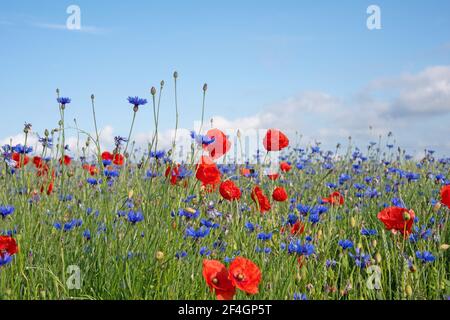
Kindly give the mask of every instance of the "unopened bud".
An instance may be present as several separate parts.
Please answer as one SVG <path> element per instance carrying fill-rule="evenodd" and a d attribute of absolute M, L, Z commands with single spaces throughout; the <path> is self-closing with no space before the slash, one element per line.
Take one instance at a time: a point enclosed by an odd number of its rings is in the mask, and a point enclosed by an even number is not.
<path fill-rule="evenodd" d="M 444 251 L 449 249 L 450 247 L 450 245 L 448 244 L 442 244 L 440 247 L 441 250 L 445 250 Z"/>
<path fill-rule="evenodd" d="M 153 96 L 156 95 L 156 88 L 154 87 L 151 88 L 151 93 Z"/>
<path fill-rule="evenodd" d="M 91 100 L 94 100 L 95 98 L 94 94 L 91 95 Z"/>
<path fill-rule="evenodd" d="M 165 84 L 165 82 L 163 79 L 160 83 L 160 87 L 163 88 Z"/>
<path fill-rule="evenodd" d="M 380 253 L 377 253 L 375 257 L 376 262 L 379 263 L 382 261 L 382 258 Z"/>
<path fill-rule="evenodd" d="M 173 74 L 174 79 L 177 79 L 178 77 L 178 73 L 176 70 Z"/>
<path fill-rule="evenodd" d="M 413 293 L 412 287 L 409 285 L 407 285 L 405 289 L 405 291 L 408 297 L 411 297 Z"/>
<path fill-rule="evenodd" d="M 207 86 L 206 82 L 203 86 L 203 91 L 206 92 L 208 88 L 208 84 Z"/>

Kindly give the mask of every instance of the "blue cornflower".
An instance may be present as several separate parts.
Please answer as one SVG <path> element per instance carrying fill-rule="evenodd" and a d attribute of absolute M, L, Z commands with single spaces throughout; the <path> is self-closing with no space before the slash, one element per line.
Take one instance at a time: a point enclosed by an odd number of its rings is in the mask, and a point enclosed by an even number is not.
<path fill-rule="evenodd" d="M 6 206 L 0 206 L 0 216 L 1 214 L 2 218 L 6 218 L 6 216 L 11 215 L 15 210 L 16 209 L 12 206 L 8 206 L 10 205 Z"/>
<path fill-rule="evenodd" d="M 144 217 L 142 213 L 138 211 L 129 210 L 127 217 L 128 221 L 134 225 L 135 224 L 144 220 Z"/>
<path fill-rule="evenodd" d="M 308 300 L 307 296 L 305 295 L 307 294 L 299 293 L 294 293 L 294 295 L 293 299 L 299 301 L 297 300 L 304 301 Z"/>
<path fill-rule="evenodd" d="M 210 256 L 211 254 L 211 250 L 210 250 L 206 247 L 202 247 L 199 252 L 200 255 L 203 256 Z"/>
<path fill-rule="evenodd" d="M 297 206 L 297 210 L 304 216 L 306 216 L 309 212 L 311 209 L 311 207 L 306 205 L 298 204 Z"/>
<path fill-rule="evenodd" d="M 100 182 L 96 179 L 92 178 L 88 178 L 87 180 L 87 184 L 88 183 L 93 186 L 100 184 L 98 183 Z"/>
<path fill-rule="evenodd" d="M 272 239 L 273 233 L 259 233 L 257 237 L 258 240 L 264 241 L 268 241 Z"/>
<path fill-rule="evenodd" d="M 131 96 L 127 99 L 129 103 L 135 106 L 139 106 L 147 104 L 147 100 L 145 99 L 140 98 L 136 96 L 137 97 L 131 97 Z"/>
<path fill-rule="evenodd" d="M 344 251 L 345 250 L 348 249 L 353 248 L 353 242 L 351 240 L 345 239 L 347 240 L 339 240 L 338 245 L 339 243 L 339 247 L 340 245 Z"/>
<path fill-rule="evenodd" d="M 203 145 L 207 146 L 215 142 L 215 138 L 214 137 L 210 137 L 205 135 L 198 134 L 197 135 L 195 131 L 191 131 L 190 136 L 191 134 L 191 138 L 195 140 L 197 144 L 202 146 Z"/>
<path fill-rule="evenodd" d="M 186 237 L 190 237 L 194 239 L 198 239 L 206 237 L 210 233 L 210 229 L 206 227 L 203 226 L 196 230 L 192 227 L 188 227 L 186 230 L 185 235 L 186 233 Z"/>
<path fill-rule="evenodd" d="M 104 175 L 108 178 L 114 178 L 119 177 L 119 172 L 114 170 L 104 170 Z"/>
<path fill-rule="evenodd" d="M 301 256 L 309 256 L 315 253 L 315 249 L 314 245 L 310 244 L 304 244 L 303 246 L 300 240 L 295 240 L 297 241 L 291 241 L 291 242 L 288 246 L 288 253 L 290 254 L 294 254 L 294 253 Z"/>
<path fill-rule="evenodd" d="M 175 255 L 176 258 L 179 259 L 185 258 L 187 256 L 187 252 L 185 251 L 180 251 L 182 252 L 177 252 Z"/>
<path fill-rule="evenodd" d="M 187 218 L 188 219 L 195 219 L 199 217 L 200 213 L 200 211 L 199 210 L 189 209 L 180 209 L 179 212 L 179 216 L 183 217 L 183 216 Z"/>
<path fill-rule="evenodd" d="M 357 266 L 362 269 L 366 268 L 370 263 L 371 256 L 370 255 L 361 253 L 359 248 L 358 247 L 355 251 L 355 254 L 353 254 L 349 252 L 349 256 L 355 261 L 356 266 Z"/>
<path fill-rule="evenodd" d="M 336 266 L 337 262 L 335 260 L 331 260 L 327 259 L 326 262 L 326 267 L 328 268 L 332 268 Z"/>
<path fill-rule="evenodd" d="M 164 158 L 164 157 L 166 153 L 165 151 L 151 151 L 150 153 L 150 157 L 157 159 L 161 159 Z"/>
<path fill-rule="evenodd" d="M 219 228 L 221 226 L 217 223 L 212 222 L 214 221 L 203 219 L 201 219 L 200 224 L 208 228 L 215 229 Z"/>
<path fill-rule="evenodd" d="M 373 236 L 377 235 L 377 230 L 373 229 L 370 229 L 362 228 L 361 233 L 361 235 L 368 236 Z"/>
<path fill-rule="evenodd" d="M 86 229 L 83 233 L 83 237 L 87 240 L 90 240 L 91 238 L 91 234 L 90 230 Z"/>
<path fill-rule="evenodd" d="M 6 254 L 0 255 L 0 267 L 1 267 L 8 264 L 12 261 L 12 256 L 8 255 L 10 254 L 4 253 Z"/>
<path fill-rule="evenodd" d="M 253 224 L 250 222 L 246 222 L 244 226 L 245 226 L 245 227 L 250 233 L 253 232 L 254 232 L 255 228 L 254 224 Z"/>
<path fill-rule="evenodd" d="M 71 99 L 67 97 L 59 97 L 58 99 L 57 97 L 57 102 L 64 106 L 71 103 Z"/>
<path fill-rule="evenodd" d="M 315 224 L 317 224 L 320 220 L 320 215 L 317 213 L 313 213 L 315 214 L 311 214 L 308 219 L 310 223 Z"/>
<path fill-rule="evenodd" d="M 417 251 L 416 253 L 416 257 L 424 263 L 430 263 L 434 262 L 436 258 L 429 252 L 427 251 L 422 251 L 424 252 Z"/>

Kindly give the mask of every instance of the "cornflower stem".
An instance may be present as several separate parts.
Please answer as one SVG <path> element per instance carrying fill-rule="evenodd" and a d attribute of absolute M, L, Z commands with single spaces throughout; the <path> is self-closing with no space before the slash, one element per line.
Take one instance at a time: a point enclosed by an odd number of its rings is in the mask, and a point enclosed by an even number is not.
<path fill-rule="evenodd" d="M 126 146 L 124 150 L 124 156 L 126 156 L 128 150 L 129 142 L 131 138 L 132 132 L 134 125 L 137 111 L 134 111 L 131 125 L 128 137 Z M 129 158 L 128 156 L 127 159 Z"/>
<path fill-rule="evenodd" d="M 200 127 L 199 134 L 201 134 L 203 127 L 204 122 L 205 106 L 206 94 L 206 90 L 203 91 L 202 108 L 201 123 Z"/>
<path fill-rule="evenodd" d="M 61 105 L 60 109 L 61 115 L 61 146 L 60 144 L 61 150 L 61 159 L 60 163 L 61 169 L 61 189 L 63 196 L 64 194 L 64 190 L 65 172 L 64 168 L 65 148 L 65 132 L 64 125 L 65 127 L 64 116 L 64 112 L 65 106 Z"/>
<path fill-rule="evenodd" d="M 93 115 L 94 126 L 96 135 L 96 144 L 98 156 L 99 167 L 101 167 L 101 151 L 100 146 L 99 135 L 96 117 L 95 106 L 94 97 L 92 94 L 91 98 L 91 102 Z"/>
<path fill-rule="evenodd" d="M 177 95 L 177 79 L 178 78 L 174 77 L 174 83 L 175 101 L 175 106 L 176 116 L 175 129 L 174 138 L 172 148 L 172 152 L 171 156 L 172 160 L 174 155 L 176 146 L 177 134 L 179 122 L 178 100 Z"/>

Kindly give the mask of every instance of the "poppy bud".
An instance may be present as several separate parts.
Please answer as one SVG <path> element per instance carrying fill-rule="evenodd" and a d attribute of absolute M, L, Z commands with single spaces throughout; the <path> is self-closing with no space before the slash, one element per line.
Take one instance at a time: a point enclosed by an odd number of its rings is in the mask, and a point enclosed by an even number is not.
<path fill-rule="evenodd" d="M 203 87 L 203 91 L 206 92 L 208 88 L 208 85 L 205 83 Z"/>
<path fill-rule="evenodd" d="M 412 288 L 410 285 L 407 285 L 405 289 L 405 291 L 408 297 L 411 297 L 413 293 Z"/>
<path fill-rule="evenodd" d="M 56 92 L 59 96 L 60 91 L 57 87 Z"/>
<path fill-rule="evenodd" d="M 45 129 L 44 134 L 47 138 L 49 136 L 49 132 L 48 129 Z"/>
<path fill-rule="evenodd" d="M 95 98 L 94 94 L 91 95 L 91 100 L 94 100 Z"/>
<path fill-rule="evenodd" d="M 176 70 L 173 74 L 174 79 L 177 79 L 178 77 L 178 73 Z"/>
<path fill-rule="evenodd" d="M 164 80 L 163 79 L 160 83 L 160 87 L 163 88 L 165 84 Z"/>
<path fill-rule="evenodd" d="M 156 258 L 158 261 L 162 261 L 164 258 L 164 253 L 160 251 L 159 250 L 156 254 Z"/>
<path fill-rule="evenodd" d="M 151 88 L 151 93 L 153 96 L 156 95 L 156 88 L 154 87 Z"/>
<path fill-rule="evenodd" d="M 380 253 L 377 253 L 375 257 L 376 262 L 379 263 L 381 262 L 382 258 Z"/>
<path fill-rule="evenodd" d="M 403 217 L 405 221 L 409 221 L 411 218 L 410 214 L 407 212 L 406 211 L 403 215 Z"/>
<path fill-rule="evenodd" d="M 441 206 L 442 206 L 440 202 L 437 202 L 433 208 L 434 212 L 436 212 L 440 210 Z"/>

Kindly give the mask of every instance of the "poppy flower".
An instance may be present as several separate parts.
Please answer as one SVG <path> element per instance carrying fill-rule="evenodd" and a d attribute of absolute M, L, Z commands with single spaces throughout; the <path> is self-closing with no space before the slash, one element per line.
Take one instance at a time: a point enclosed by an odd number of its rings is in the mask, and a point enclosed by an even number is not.
<path fill-rule="evenodd" d="M 72 160 L 71 157 L 70 157 L 66 155 L 65 154 L 64 159 L 61 159 L 59 160 L 60 164 L 64 163 L 64 165 L 68 166 L 70 165 Z"/>
<path fill-rule="evenodd" d="M 290 164 L 286 162 L 281 162 L 280 165 L 280 170 L 283 172 L 289 172 L 292 168 Z"/>
<path fill-rule="evenodd" d="M 83 164 L 83 169 L 89 172 L 90 175 L 93 176 L 97 174 L 98 172 L 98 170 L 96 166 L 95 165 L 91 165 L 85 164 L 84 166 Z"/>
<path fill-rule="evenodd" d="M 240 171 L 241 175 L 247 177 L 251 175 L 251 170 L 247 168 L 242 168 Z"/>
<path fill-rule="evenodd" d="M 41 157 L 37 156 L 35 156 L 32 161 L 36 168 L 38 168 L 38 169 L 43 167 L 45 163 Z"/>
<path fill-rule="evenodd" d="M 228 270 L 221 262 L 214 260 L 203 260 L 203 276 L 207 284 L 211 291 L 215 290 L 216 296 L 218 300 L 232 300 L 236 292 L 235 287 L 230 279 Z"/>
<path fill-rule="evenodd" d="M 101 154 L 102 160 L 107 161 L 112 161 L 113 159 L 113 155 L 109 152 L 106 151 Z"/>
<path fill-rule="evenodd" d="M 301 221 L 297 221 L 292 227 L 290 232 L 292 236 L 303 234 L 305 230 L 305 226 Z"/>
<path fill-rule="evenodd" d="M 280 151 L 289 146 L 289 140 L 286 135 L 279 130 L 275 129 L 269 129 L 266 134 L 264 138 L 263 143 L 264 146 L 267 151 Z"/>
<path fill-rule="evenodd" d="M 256 202 L 259 207 L 260 212 L 263 213 L 268 211 L 271 209 L 271 205 L 268 198 L 265 196 L 262 190 L 259 186 L 255 186 L 251 195 L 252 200 Z"/>
<path fill-rule="evenodd" d="M 114 154 L 113 159 L 113 164 L 117 165 L 118 166 L 122 166 L 124 163 L 124 156 L 122 154 L 116 153 L 118 154 Z"/>
<path fill-rule="evenodd" d="M 197 166 L 197 170 L 196 177 L 198 180 L 202 182 L 203 186 L 208 186 L 214 189 L 221 181 L 220 171 L 217 166 L 210 157 L 202 156 L 200 162 Z"/>
<path fill-rule="evenodd" d="M 344 198 L 339 192 L 335 191 L 327 198 L 323 198 L 322 200 L 324 203 L 328 203 L 332 205 L 344 205 Z"/>
<path fill-rule="evenodd" d="M 377 217 L 385 226 L 387 230 L 391 230 L 400 231 L 403 235 L 406 230 L 406 234 L 411 233 L 412 227 L 414 222 L 415 214 L 412 210 L 409 210 L 405 208 L 397 207 L 390 207 L 385 209 L 378 213 Z"/>
<path fill-rule="evenodd" d="M 274 181 L 278 179 L 280 175 L 277 173 L 273 173 L 275 174 L 270 174 L 266 176 L 271 180 Z"/>
<path fill-rule="evenodd" d="M 51 195 L 53 191 L 54 187 L 54 180 L 52 180 L 48 185 L 46 189 L 45 190 L 45 186 L 44 183 L 41 187 L 40 192 L 43 193 L 45 192 L 43 191 L 45 191 L 47 195 Z"/>
<path fill-rule="evenodd" d="M 229 151 L 231 147 L 231 143 L 223 132 L 217 129 L 212 129 L 207 132 L 207 136 L 214 142 L 207 144 L 203 144 L 203 149 L 207 151 L 212 159 L 216 160 L 223 156 Z"/>
<path fill-rule="evenodd" d="M 237 187 L 233 181 L 229 180 L 223 182 L 220 186 L 219 191 L 223 198 L 229 201 L 239 200 L 241 196 L 241 190 Z"/>
<path fill-rule="evenodd" d="M 15 239 L 9 236 L 0 236 L 0 257 L 2 258 L 6 255 L 11 256 L 17 253 L 18 251 L 18 247 L 16 242 Z"/>
<path fill-rule="evenodd" d="M 237 288 L 249 294 L 257 294 L 259 291 L 258 287 L 261 280 L 262 275 L 260 270 L 256 264 L 249 260 L 241 257 L 236 257 L 230 265 L 229 269 L 231 281 Z"/>
<path fill-rule="evenodd" d="M 288 198 L 288 197 L 287 193 L 285 189 L 281 187 L 277 187 L 273 192 L 272 197 L 275 201 L 282 202 L 286 201 Z"/>
<path fill-rule="evenodd" d="M 446 185 L 448 186 L 444 186 L 441 190 L 441 203 L 450 208 L 450 185 Z"/>
<path fill-rule="evenodd" d="M 169 177 L 170 175 L 170 182 L 172 185 L 176 185 L 178 180 L 179 169 L 178 169 L 180 165 L 178 165 L 173 168 L 170 166 L 168 166 L 165 173 L 165 177 Z"/>
<path fill-rule="evenodd" d="M 25 155 L 22 156 L 20 153 L 14 152 L 13 154 L 12 152 L 11 159 L 16 162 L 15 168 L 19 169 L 20 168 L 23 166 L 21 165 L 25 166 L 27 165 L 29 161 L 29 157 Z"/>

